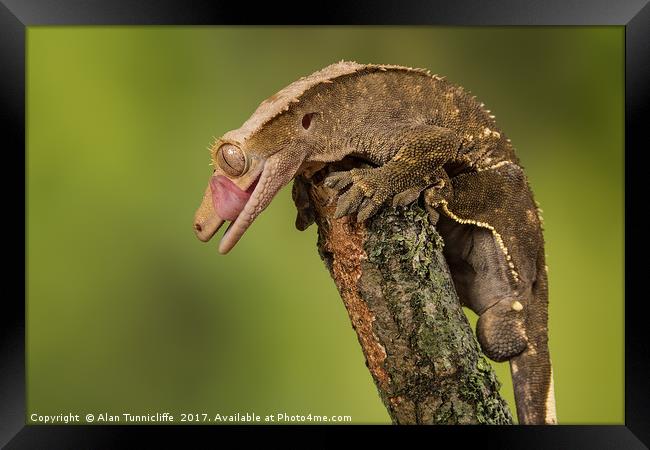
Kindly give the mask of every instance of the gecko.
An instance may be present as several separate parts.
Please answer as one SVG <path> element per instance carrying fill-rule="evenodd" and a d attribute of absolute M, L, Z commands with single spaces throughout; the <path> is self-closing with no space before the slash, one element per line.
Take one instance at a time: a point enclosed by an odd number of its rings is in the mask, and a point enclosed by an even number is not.
<path fill-rule="evenodd" d="M 483 353 L 495 362 L 509 361 L 519 424 L 557 424 L 552 369 L 548 345 L 548 286 L 541 215 L 513 145 L 483 103 L 465 89 L 427 70 L 394 65 L 369 64 L 341 61 L 295 81 L 262 102 L 242 127 L 227 132 L 210 145 L 213 172 L 193 220 L 194 232 L 200 240 L 208 242 L 226 220 L 230 222 L 218 246 L 219 253 L 228 253 L 280 190 L 294 179 L 293 198 L 298 208 L 296 227 L 304 231 L 314 220 L 303 175 L 310 170 L 349 157 L 362 159 L 369 166 L 330 173 L 323 183 L 339 193 L 335 215 L 362 222 L 370 219 L 383 205 L 406 206 L 421 198 L 445 244 L 443 250 L 460 302 L 478 315 L 476 334 Z"/>

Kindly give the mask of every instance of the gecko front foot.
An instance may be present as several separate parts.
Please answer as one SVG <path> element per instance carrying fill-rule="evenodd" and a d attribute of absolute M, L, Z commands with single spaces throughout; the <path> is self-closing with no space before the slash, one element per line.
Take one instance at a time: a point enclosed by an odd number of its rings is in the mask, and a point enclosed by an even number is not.
<path fill-rule="evenodd" d="M 371 217 L 388 201 L 392 199 L 392 206 L 405 206 L 417 200 L 421 192 L 427 188 L 438 179 L 435 175 L 423 178 L 419 184 L 411 185 L 404 183 L 397 177 L 392 177 L 390 172 L 384 166 L 379 168 L 355 169 L 339 172 L 332 172 L 324 181 L 325 185 L 340 192 L 349 186 L 347 190 L 340 195 L 335 213 L 336 218 L 356 213 L 358 222 L 363 222 Z M 416 181 L 414 176 L 410 181 Z"/>
<path fill-rule="evenodd" d="M 374 215 L 386 201 L 390 194 L 389 190 L 385 188 L 386 180 L 381 177 L 381 168 L 373 168 L 369 169 L 354 169 L 347 171 L 331 173 L 324 181 L 325 185 L 340 192 L 344 189 L 349 186 L 347 190 L 340 195 L 334 217 L 338 218 L 355 213 L 357 214 L 357 221 L 362 222 Z"/>

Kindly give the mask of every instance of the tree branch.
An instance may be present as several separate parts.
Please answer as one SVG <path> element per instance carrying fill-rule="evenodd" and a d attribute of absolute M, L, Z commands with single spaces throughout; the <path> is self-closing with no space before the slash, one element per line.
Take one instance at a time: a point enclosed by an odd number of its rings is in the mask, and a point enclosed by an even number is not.
<path fill-rule="evenodd" d="M 366 358 L 366 363 L 394 424 L 512 424 L 512 417 L 507 405 L 497 392 L 500 385 L 490 365 L 483 356 L 458 299 L 442 251 L 443 243 L 429 214 L 416 203 L 408 207 L 386 207 L 363 225 L 345 218 L 334 219 L 337 192 L 323 186 L 322 179 L 330 170 L 341 170 L 342 163 L 327 166 L 310 179 L 299 180 L 307 186 L 318 229 L 318 250 L 338 288 Z"/>

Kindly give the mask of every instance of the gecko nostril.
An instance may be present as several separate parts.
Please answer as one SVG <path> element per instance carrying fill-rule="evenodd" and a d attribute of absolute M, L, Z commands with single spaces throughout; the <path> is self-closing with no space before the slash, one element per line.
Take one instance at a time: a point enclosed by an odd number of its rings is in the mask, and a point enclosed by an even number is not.
<path fill-rule="evenodd" d="M 199 232 L 203 231 L 202 230 L 202 228 L 201 224 L 197 223 L 195 223 L 194 226 L 195 230 Z"/>

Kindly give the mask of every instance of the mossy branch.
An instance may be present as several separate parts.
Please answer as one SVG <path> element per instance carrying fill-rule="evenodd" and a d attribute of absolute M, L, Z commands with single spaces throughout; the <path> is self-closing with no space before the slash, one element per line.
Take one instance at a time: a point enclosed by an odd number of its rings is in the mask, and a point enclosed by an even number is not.
<path fill-rule="evenodd" d="M 366 363 L 394 424 L 512 424 L 512 417 L 507 405 L 498 392 L 500 385 L 489 363 L 485 360 L 457 297 L 442 250 L 443 243 L 429 214 L 416 203 L 407 207 L 385 207 L 365 224 L 359 224 L 346 217 L 334 219 L 337 193 L 323 186 L 322 181 L 331 166 L 320 171 L 310 179 L 301 180 L 307 188 L 318 228 L 318 249 L 338 288 L 366 358 Z"/>

